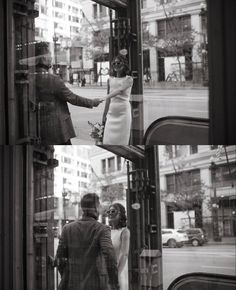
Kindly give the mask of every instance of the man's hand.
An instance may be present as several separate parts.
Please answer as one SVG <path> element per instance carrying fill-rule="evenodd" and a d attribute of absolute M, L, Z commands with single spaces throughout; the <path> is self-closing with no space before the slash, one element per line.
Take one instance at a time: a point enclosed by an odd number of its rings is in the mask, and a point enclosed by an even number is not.
<path fill-rule="evenodd" d="M 98 105 L 104 101 L 104 99 L 102 98 L 97 98 L 93 99 L 93 107 L 97 107 Z"/>

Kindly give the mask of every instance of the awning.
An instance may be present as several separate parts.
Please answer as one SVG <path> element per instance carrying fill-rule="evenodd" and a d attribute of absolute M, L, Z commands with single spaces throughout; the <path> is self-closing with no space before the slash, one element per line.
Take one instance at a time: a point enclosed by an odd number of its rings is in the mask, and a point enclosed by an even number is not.
<path fill-rule="evenodd" d="M 93 1 L 102 5 L 116 10 L 116 9 L 123 8 L 127 8 L 128 4 L 128 0 L 93 0 Z"/>
<path fill-rule="evenodd" d="M 127 146 L 105 145 L 100 145 L 98 146 L 113 153 L 120 156 L 133 162 L 137 161 L 139 159 L 144 159 L 145 155 L 144 146 L 132 146 L 134 145 Z"/>

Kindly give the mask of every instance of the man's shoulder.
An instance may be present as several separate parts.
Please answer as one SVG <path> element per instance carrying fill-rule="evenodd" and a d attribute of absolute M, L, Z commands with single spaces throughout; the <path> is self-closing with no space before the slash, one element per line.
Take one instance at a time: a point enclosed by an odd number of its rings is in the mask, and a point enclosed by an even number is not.
<path fill-rule="evenodd" d="M 100 222 L 95 220 L 96 221 L 91 222 L 91 227 L 95 228 L 97 232 L 104 233 L 106 233 L 110 231 L 110 227 Z"/>

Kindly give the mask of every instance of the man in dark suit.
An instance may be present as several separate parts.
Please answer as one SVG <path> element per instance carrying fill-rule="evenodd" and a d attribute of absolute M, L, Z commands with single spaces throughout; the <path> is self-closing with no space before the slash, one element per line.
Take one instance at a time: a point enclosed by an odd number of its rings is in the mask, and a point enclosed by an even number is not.
<path fill-rule="evenodd" d="M 83 211 L 83 215 L 81 219 L 64 226 L 62 232 L 60 239 L 56 257 L 58 268 L 62 278 L 59 287 L 60 290 L 104 290 L 100 278 L 100 266 L 98 267 L 97 262 L 98 258 L 102 255 L 105 261 L 109 283 L 112 290 L 116 290 L 119 289 L 117 264 L 114 249 L 111 240 L 111 235 L 109 227 L 97 221 L 99 214 L 100 205 L 99 198 L 96 194 L 90 194 L 84 196 L 81 201 L 81 207 Z"/>
<path fill-rule="evenodd" d="M 35 44 L 36 86 L 36 95 L 39 111 L 39 115 L 40 133 L 41 143 L 47 145 L 67 145 L 71 144 L 70 138 L 76 137 L 67 103 L 68 102 L 76 106 L 91 108 L 98 106 L 103 100 L 98 98 L 90 99 L 79 96 L 75 94 L 66 87 L 63 81 L 59 76 L 51 74 L 48 72 L 51 65 L 51 57 L 47 42 L 40 42 Z"/>

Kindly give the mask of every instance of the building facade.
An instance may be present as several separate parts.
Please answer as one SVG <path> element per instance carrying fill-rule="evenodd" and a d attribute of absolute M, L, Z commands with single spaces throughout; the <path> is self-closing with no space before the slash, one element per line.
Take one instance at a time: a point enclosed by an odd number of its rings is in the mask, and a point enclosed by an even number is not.
<path fill-rule="evenodd" d="M 50 1 L 46 0 L 36 0 L 35 5 L 35 9 L 39 11 L 39 15 L 35 20 L 35 41 L 45 41 L 49 43 L 51 52 L 53 59 L 53 67 L 58 74 L 65 80 L 69 80 L 69 73 L 77 73 L 83 71 L 82 49 L 81 44 L 78 40 L 78 37 L 80 33 L 83 16 L 82 7 L 79 0 L 54 0 Z"/>
<path fill-rule="evenodd" d="M 127 177 L 126 160 L 123 158 L 114 154 L 113 153 L 95 146 L 93 148 L 90 152 L 91 168 L 92 168 L 91 185 L 92 187 L 97 188 L 97 192 L 100 196 L 102 201 L 106 206 L 114 202 L 121 202 L 126 208 L 126 199 L 127 181 Z"/>
<path fill-rule="evenodd" d="M 57 227 L 60 232 L 61 228 L 61 224 L 68 222 L 77 218 L 81 215 L 80 206 L 80 200 L 83 194 L 87 193 L 89 188 L 91 176 L 91 170 L 90 161 L 88 157 L 90 148 L 89 146 L 55 146 L 55 150 L 54 157 L 59 161 L 59 165 L 54 171 L 54 203 L 55 211 L 54 218 L 58 223 Z"/>
<path fill-rule="evenodd" d="M 208 81 L 207 33 L 206 5 L 205 0 L 141 0 L 142 8 L 141 13 L 142 29 L 143 57 L 143 63 L 144 83 L 153 84 L 166 81 L 175 82 L 188 82 L 206 85 Z M 103 29 L 109 28 L 109 9 L 92 1 L 83 1 L 82 3 L 88 21 L 83 22 L 86 28 L 91 31 L 98 31 L 97 23 L 104 23 Z M 107 67 L 108 42 L 105 48 L 100 48 L 104 59 L 100 58 L 99 66 L 100 70 Z M 92 62 L 86 61 L 87 65 L 92 68 Z M 95 70 L 98 74 L 97 61 L 95 61 Z"/>
<path fill-rule="evenodd" d="M 217 220 L 219 236 L 236 236 L 236 214 L 235 210 L 236 202 L 236 190 L 235 186 L 236 180 L 236 146 L 219 146 L 199 145 L 187 146 L 169 145 L 159 147 L 160 165 L 160 184 L 162 195 L 162 226 L 173 228 L 185 228 L 191 226 L 201 227 L 206 229 L 210 238 L 213 234 L 212 227 L 214 220 Z M 199 200 L 194 200 L 193 194 L 203 195 Z M 191 201 L 187 207 L 183 204 L 187 202 L 187 198 Z M 189 224 L 189 219 L 187 212 L 189 213 L 191 224 Z M 187 191 L 187 195 L 183 195 Z"/>
<path fill-rule="evenodd" d="M 167 146 L 159 146 L 160 176 L 161 208 L 161 222 L 163 228 L 177 228 L 200 227 L 206 230 L 210 239 L 213 235 L 213 222 L 217 218 L 219 236 L 236 236 L 236 191 L 235 187 L 236 179 L 236 146 L 232 146 L 188 145 L 169 145 Z M 127 170 L 124 159 L 109 152 L 95 146 L 91 153 L 92 178 L 91 183 L 95 185 L 100 195 L 110 185 L 123 183 L 125 190 L 127 187 Z M 124 203 L 126 198 L 126 194 L 124 194 Z"/>
<path fill-rule="evenodd" d="M 207 64 L 207 50 L 206 5 L 204 0 L 157 0 L 142 0 L 142 7 L 143 39 L 144 49 L 143 53 L 144 61 L 144 80 L 148 81 L 148 76 L 152 82 L 175 81 L 189 81 L 195 83 L 207 83 L 208 77 Z"/>

